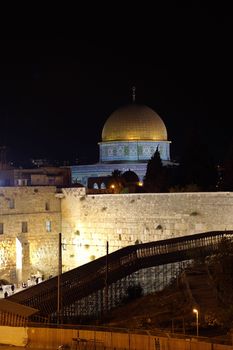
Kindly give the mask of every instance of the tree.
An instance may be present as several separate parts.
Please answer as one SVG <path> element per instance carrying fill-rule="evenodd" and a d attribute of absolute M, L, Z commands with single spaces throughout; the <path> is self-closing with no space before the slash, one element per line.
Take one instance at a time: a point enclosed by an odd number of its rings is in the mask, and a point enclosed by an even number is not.
<path fill-rule="evenodd" d="M 112 172 L 112 178 L 111 185 L 112 189 L 114 185 L 114 193 L 121 193 L 122 189 L 123 191 L 124 185 L 124 179 L 122 177 L 122 172 L 120 170 L 116 169 Z"/>
<path fill-rule="evenodd" d="M 144 178 L 144 187 L 147 192 L 166 192 L 168 189 L 168 173 L 167 168 L 163 166 L 158 148 L 157 148 L 154 154 L 149 161 L 148 161 L 146 174 Z"/>
<path fill-rule="evenodd" d="M 218 253 L 213 256 L 209 260 L 209 270 L 211 273 L 213 280 L 215 284 L 219 299 L 224 306 L 224 311 L 222 316 L 224 321 L 225 326 L 228 326 L 233 320 L 233 312 L 232 314 L 233 308 L 233 242 L 229 239 L 223 238 L 221 242 L 219 243 L 218 248 Z"/>
<path fill-rule="evenodd" d="M 112 172 L 112 177 L 115 178 L 119 179 L 121 177 L 122 173 L 120 170 L 116 169 Z"/>
<path fill-rule="evenodd" d="M 143 292 L 142 286 L 140 284 L 140 283 L 136 285 L 132 285 L 128 286 L 127 290 L 126 291 L 128 296 L 127 297 L 128 300 L 132 300 L 138 298 L 142 296 Z"/>

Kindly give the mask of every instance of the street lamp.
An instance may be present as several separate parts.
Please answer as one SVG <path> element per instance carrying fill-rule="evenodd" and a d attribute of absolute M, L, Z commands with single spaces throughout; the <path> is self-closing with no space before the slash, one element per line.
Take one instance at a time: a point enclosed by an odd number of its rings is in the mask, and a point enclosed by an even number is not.
<path fill-rule="evenodd" d="M 198 309 L 194 308 L 193 311 L 194 314 L 195 312 L 196 316 L 196 323 L 197 337 L 199 336 L 199 329 L 198 320 L 199 322 L 198 318 L 199 314 Z"/>

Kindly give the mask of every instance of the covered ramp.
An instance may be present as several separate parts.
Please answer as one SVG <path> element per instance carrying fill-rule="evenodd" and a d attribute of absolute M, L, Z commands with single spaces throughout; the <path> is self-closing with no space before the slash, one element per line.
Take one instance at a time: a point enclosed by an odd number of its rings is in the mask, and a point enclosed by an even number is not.
<path fill-rule="evenodd" d="M 6 299 L 0 299 L 0 325 L 15 326 L 24 326 L 27 324 L 29 316 L 37 314 L 40 311 L 37 309 L 13 302 Z"/>

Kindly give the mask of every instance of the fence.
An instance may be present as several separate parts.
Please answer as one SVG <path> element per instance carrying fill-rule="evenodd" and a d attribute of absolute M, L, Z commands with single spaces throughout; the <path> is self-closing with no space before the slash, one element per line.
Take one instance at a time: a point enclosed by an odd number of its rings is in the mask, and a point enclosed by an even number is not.
<path fill-rule="evenodd" d="M 99 327 L 94 329 L 81 327 L 73 328 L 64 327 L 52 325 L 46 328 L 42 327 L 38 327 L 32 325 L 27 328 L 27 348 L 48 349 L 58 349 L 85 350 L 172 350 L 228 350 L 233 349 L 231 344 L 221 344 L 207 338 L 198 338 L 158 331 L 130 331 L 126 329 L 108 329 Z M 4 327 L 0 327 L 0 343 L 2 343 L 2 336 L 4 333 Z M 11 334 L 14 335 L 14 330 L 12 326 Z"/>

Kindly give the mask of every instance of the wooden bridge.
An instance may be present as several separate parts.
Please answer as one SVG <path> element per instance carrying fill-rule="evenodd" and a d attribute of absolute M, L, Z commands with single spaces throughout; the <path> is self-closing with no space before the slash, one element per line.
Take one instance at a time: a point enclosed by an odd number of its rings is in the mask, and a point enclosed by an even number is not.
<path fill-rule="evenodd" d="M 213 231 L 175 238 L 130 246 L 126 247 L 81 266 L 64 273 L 62 275 L 52 278 L 13 295 L 7 299 L 39 310 L 41 315 L 48 317 L 57 314 L 59 298 L 62 300 L 60 307 L 64 310 L 74 306 L 78 301 L 95 293 L 101 291 L 109 297 L 110 286 L 125 277 L 145 268 L 196 259 L 217 253 L 219 250 L 219 244 L 224 238 L 233 240 L 233 231 Z"/>

